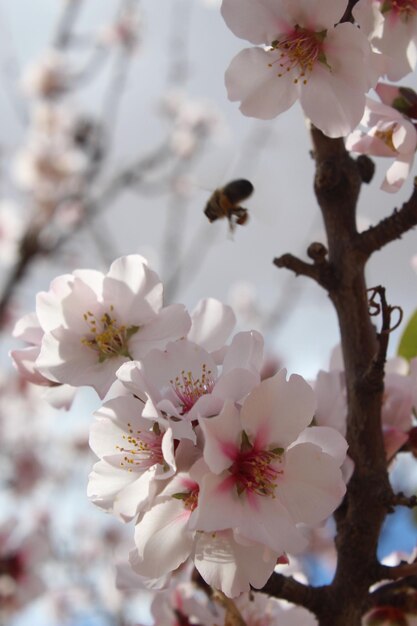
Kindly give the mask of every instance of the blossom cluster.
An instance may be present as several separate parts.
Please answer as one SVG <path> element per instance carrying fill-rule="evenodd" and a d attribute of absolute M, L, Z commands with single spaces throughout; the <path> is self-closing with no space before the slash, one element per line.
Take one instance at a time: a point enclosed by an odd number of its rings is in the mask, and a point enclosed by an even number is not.
<path fill-rule="evenodd" d="M 90 445 L 99 458 L 89 478 L 88 495 L 97 505 L 125 521 L 135 519 L 135 547 L 129 558 L 134 571 L 147 579 L 162 580 L 190 558 L 205 581 L 232 598 L 249 589 L 249 585 L 261 589 L 273 571 L 278 560 L 307 546 L 307 530 L 325 521 L 337 508 L 346 490 L 340 467 L 346 458 L 347 442 L 334 428 L 311 425 L 316 406 L 313 388 L 300 376 L 282 371 L 262 381 L 263 339 L 257 331 L 239 332 L 228 342 L 236 321 L 231 308 L 213 299 L 204 299 L 190 315 L 180 303 L 163 307 L 161 281 L 142 256 L 133 255 L 116 259 L 107 274 L 83 269 L 54 279 L 48 292 L 38 293 L 36 311 L 19 321 L 15 333 L 30 342 L 29 347 L 11 353 L 20 372 L 33 382 L 59 390 L 67 405 L 76 386 L 91 385 L 105 402 L 96 413 L 90 434 Z"/>

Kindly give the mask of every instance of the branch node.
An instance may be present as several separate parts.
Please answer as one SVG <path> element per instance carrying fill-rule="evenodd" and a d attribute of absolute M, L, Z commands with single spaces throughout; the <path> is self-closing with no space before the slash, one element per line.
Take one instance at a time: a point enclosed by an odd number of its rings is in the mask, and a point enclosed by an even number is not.
<path fill-rule="evenodd" d="M 365 155 L 359 155 L 356 160 L 357 167 L 362 181 L 368 185 L 372 180 L 375 172 L 375 164 L 369 156 Z"/>
<path fill-rule="evenodd" d="M 325 263 L 328 252 L 327 248 L 321 243 L 317 242 L 312 242 L 309 246 L 307 250 L 307 254 L 317 265 Z"/>

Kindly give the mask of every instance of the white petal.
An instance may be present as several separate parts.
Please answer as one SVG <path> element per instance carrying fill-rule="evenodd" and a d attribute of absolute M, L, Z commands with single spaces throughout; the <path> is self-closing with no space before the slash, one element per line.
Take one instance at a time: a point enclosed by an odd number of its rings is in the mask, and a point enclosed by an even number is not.
<path fill-rule="evenodd" d="M 218 416 L 198 419 L 205 439 L 204 450 L 204 458 L 207 464 L 214 473 L 218 474 L 231 465 L 236 457 L 240 448 L 241 431 L 241 427 L 238 410 L 232 402 L 227 401 L 222 411 Z"/>
<path fill-rule="evenodd" d="M 232 531 L 223 531 L 215 533 L 197 533 L 194 560 L 196 567 L 205 581 L 215 589 L 219 589 L 229 597 L 235 597 L 244 592 L 249 591 L 251 584 L 258 589 L 265 584 L 272 573 L 276 562 L 277 555 L 271 553 L 268 558 L 264 559 L 265 549 L 259 544 L 243 547 L 234 540 Z"/>
<path fill-rule="evenodd" d="M 155 318 L 150 322 L 144 325 L 138 332 L 133 335 L 129 341 L 129 349 L 134 359 L 140 359 L 152 349 L 165 349 L 167 343 L 181 338 L 186 336 L 191 326 L 191 320 L 183 305 L 175 304 L 163 308 Z"/>
<path fill-rule="evenodd" d="M 234 337 L 230 347 L 227 352 L 223 364 L 223 373 L 228 372 L 236 368 L 245 368 L 259 375 L 261 369 L 263 364 L 263 351 L 264 341 L 262 335 L 256 331 L 244 332 L 239 333 Z"/>
<path fill-rule="evenodd" d="M 130 560 L 132 567 L 137 573 L 150 578 L 158 578 L 169 572 L 174 570 L 186 560 L 190 554 L 193 544 L 193 534 L 187 528 L 188 516 L 182 501 L 172 498 L 167 501 L 156 505 L 149 511 L 145 513 L 135 529 L 135 541 L 137 550 Z"/>
<path fill-rule="evenodd" d="M 271 119 L 290 108 L 297 98 L 298 94 L 296 87 L 293 83 L 293 77 L 286 73 L 282 77 L 278 77 L 275 66 L 270 67 L 271 63 L 278 59 L 278 54 L 267 52 L 259 48 L 243 49 L 231 62 L 225 74 L 225 81 L 229 99 L 233 101 L 241 101 L 240 109 L 244 115 L 261 119 Z"/>
<path fill-rule="evenodd" d="M 282 19 L 279 13 L 278 6 L 275 0 L 260 0 L 255 3 L 251 0 L 223 0 L 221 9 L 221 13 L 227 25 L 236 36 L 249 41 L 254 44 L 268 44 L 272 42 L 278 34 L 290 29 L 292 25 Z"/>
<path fill-rule="evenodd" d="M 325 453 L 333 457 L 340 466 L 345 460 L 348 447 L 346 440 L 333 428 L 317 426 L 313 426 L 307 428 L 301 432 L 296 441 L 292 445 L 309 442 L 314 444 L 321 448 Z"/>
<path fill-rule="evenodd" d="M 230 307 L 213 298 L 207 298 L 200 301 L 196 308 L 191 315 L 192 325 L 187 338 L 192 341 L 201 345 L 208 353 L 222 348 L 227 340 L 235 325 L 236 321 L 235 315 Z"/>
<path fill-rule="evenodd" d="M 340 503 L 346 490 L 338 465 L 334 458 L 322 452 L 320 448 L 310 443 L 302 443 L 287 450 L 284 476 L 277 489 L 277 497 L 290 512 L 296 521 L 308 524 L 315 524 L 322 521 L 332 514 Z"/>
<path fill-rule="evenodd" d="M 256 443 L 259 448 L 272 447 L 281 447 L 285 448 L 297 438 L 301 431 L 309 425 L 313 417 L 315 406 L 315 400 L 313 391 L 306 381 L 300 376 L 294 374 L 286 381 L 286 370 L 281 370 L 275 376 L 264 381 L 250 393 L 243 403 L 241 414 L 242 427 L 250 437 L 251 442 Z"/>

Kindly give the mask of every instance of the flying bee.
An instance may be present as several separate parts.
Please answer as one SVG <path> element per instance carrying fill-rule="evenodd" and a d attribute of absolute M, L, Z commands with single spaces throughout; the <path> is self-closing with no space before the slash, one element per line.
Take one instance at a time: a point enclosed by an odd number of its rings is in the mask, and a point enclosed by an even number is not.
<path fill-rule="evenodd" d="M 204 212 L 211 223 L 218 219 L 227 218 L 232 233 L 237 225 L 243 225 L 247 222 L 249 217 L 247 209 L 240 206 L 239 203 L 250 197 L 254 190 L 252 183 L 244 179 L 238 179 L 230 182 L 223 187 L 215 190 L 206 204 Z"/>

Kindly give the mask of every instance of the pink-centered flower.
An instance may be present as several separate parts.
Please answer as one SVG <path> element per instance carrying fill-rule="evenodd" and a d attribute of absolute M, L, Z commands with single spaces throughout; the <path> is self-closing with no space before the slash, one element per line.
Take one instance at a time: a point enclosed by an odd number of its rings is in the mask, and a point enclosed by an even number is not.
<path fill-rule="evenodd" d="M 231 530 L 207 533 L 197 532 L 190 527 L 190 518 L 199 507 L 199 485 L 202 475 L 206 470 L 204 462 L 200 460 L 192 466 L 189 472 L 182 472 L 176 475 L 164 490 L 159 494 L 152 507 L 141 516 L 135 530 L 135 539 L 136 549 L 130 554 L 130 561 L 133 568 L 139 575 L 155 579 L 175 570 L 190 557 L 194 560 L 195 566 L 205 581 L 214 588 L 221 589 L 226 595 L 234 597 L 245 591 L 249 591 L 249 585 L 259 588 L 263 586 L 271 575 L 279 555 L 258 543 L 243 540 Z"/>
<path fill-rule="evenodd" d="M 395 109 L 382 103 L 378 103 L 368 98 L 362 124 L 368 129 L 367 133 L 357 130 L 350 134 L 346 142 L 347 149 L 356 152 L 373 156 L 392 157 L 394 161 L 387 171 L 381 189 L 392 193 L 399 190 L 409 175 L 412 167 L 417 146 L 417 131 L 413 123 Z"/>
<path fill-rule="evenodd" d="M 172 431 L 160 422 L 153 422 L 142 417 L 143 403 L 135 396 L 126 395 L 109 400 L 95 414 L 95 419 L 90 431 L 90 447 L 100 459 L 95 465 L 89 479 L 87 494 L 95 504 L 126 520 L 131 519 L 151 498 L 157 487 L 156 481 L 165 480 L 172 476 L 176 469 Z"/>
<path fill-rule="evenodd" d="M 37 294 L 37 315 L 44 333 L 41 349 L 36 365 L 41 373 L 52 380 L 77 386 L 92 385 L 102 398 L 115 380 L 115 373 L 123 362 L 141 358 L 151 349 L 165 346 L 167 342 L 187 334 L 191 323 L 190 317 L 181 304 L 162 307 L 162 285 L 156 273 L 149 269 L 144 258 L 138 255 L 131 255 L 114 260 L 107 275 L 91 270 L 80 270 L 54 280 L 50 291 Z"/>
<path fill-rule="evenodd" d="M 292 375 L 287 382 L 285 370 L 281 370 L 277 375 L 264 381 L 249 393 L 240 410 L 234 403 L 227 402 L 219 416 L 199 419 L 204 438 L 204 459 L 210 471 L 203 476 L 199 495 L 199 504 L 193 515 L 191 527 L 204 532 L 218 531 L 232 528 L 247 540 L 261 543 L 277 553 L 288 552 L 296 553 L 305 547 L 305 540 L 299 529 L 299 524 L 313 525 L 323 521 L 336 509 L 346 491 L 339 468 L 346 455 L 346 443 L 338 433 L 330 428 L 311 439 L 308 427 L 313 417 L 315 406 L 314 395 L 310 387 L 300 376 Z"/>
<path fill-rule="evenodd" d="M 146 401 L 142 416 L 152 419 L 160 419 L 164 416 L 169 419 L 176 438 L 186 437 L 195 440 L 193 421 L 200 416 L 218 415 L 226 399 L 241 401 L 260 380 L 260 370 L 262 363 L 263 340 L 259 333 L 252 331 L 236 335 L 227 351 L 220 369 L 209 352 L 197 344 L 185 338 L 168 344 L 165 350 L 154 350 L 145 355 L 141 361 L 124 364 L 117 372 L 118 378 L 130 392 Z"/>
<path fill-rule="evenodd" d="M 295 0 L 223 0 L 221 11 L 227 25 L 236 35 L 262 47 L 244 49 L 232 60 L 225 77 L 229 98 L 233 101 L 241 101 L 240 110 L 246 115 L 263 119 L 271 119 L 291 107 L 298 98 L 305 113 L 317 127 L 330 137 L 344 136 L 356 126 L 362 117 L 365 104 L 365 94 L 372 85 L 374 71 L 371 67 L 371 50 L 369 42 L 359 29 L 351 23 L 337 24 L 344 14 L 347 3 L 343 0 L 313 0 L 306 2 Z"/>

